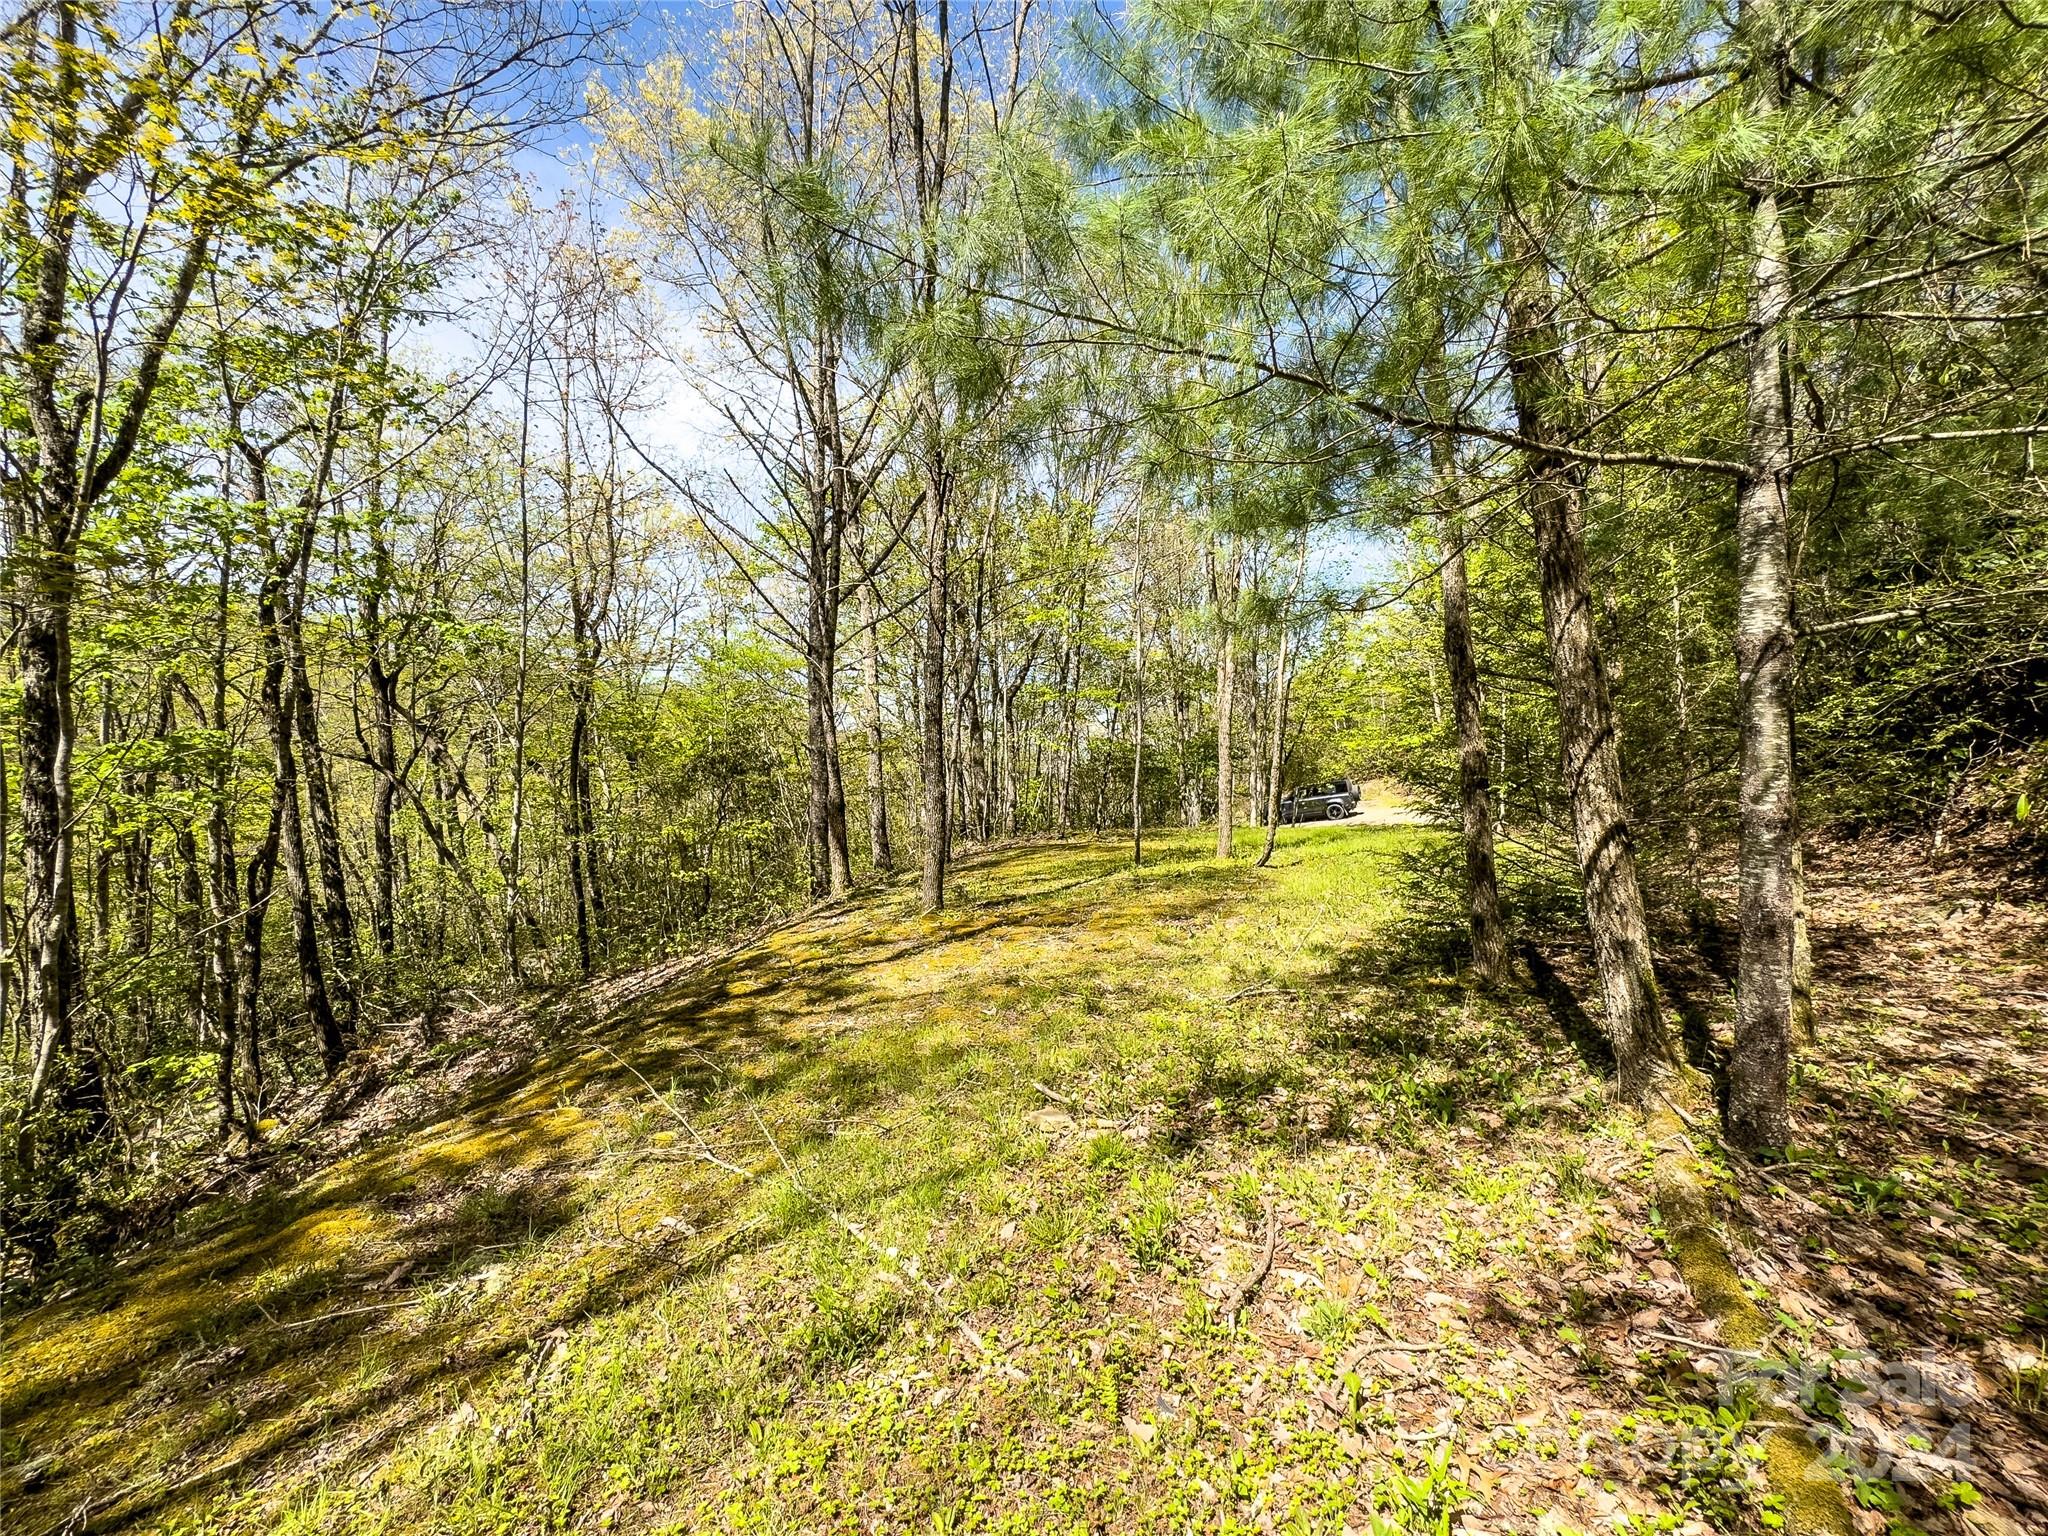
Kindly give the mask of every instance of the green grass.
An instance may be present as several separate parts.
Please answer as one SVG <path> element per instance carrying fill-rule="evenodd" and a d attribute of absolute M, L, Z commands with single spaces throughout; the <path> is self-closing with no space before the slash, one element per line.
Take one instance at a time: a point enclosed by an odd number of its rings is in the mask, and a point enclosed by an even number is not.
<path fill-rule="evenodd" d="M 965 861 L 947 913 L 923 918 L 897 888 L 793 925 L 626 1008 L 448 1118 L 360 1152 L 257 1214 L 223 1209 L 178 1244 L 138 1258 L 105 1288 L 12 1324 L 0 1386 L 10 1436 L 57 1462 L 11 1510 L 9 1530 L 39 1531 L 90 1501 L 102 1528 L 191 1532 L 920 1531 L 1440 1530 L 1489 1497 L 1591 1523 L 1598 1494 L 1517 1493 L 1532 1436 L 1502 1428 L 1558 1394 L 1525 1379 L 1538 1349 L 1577 1369 L 1548 1332 L 1486 1315 L 1492 1290 L 1520 1296 L 1621 1221 L 1588 1173 L 1589 1154 L 1636 1178 L 1642 1149 L 1527 1000 L 1471 995 L 1402 921 L 1400 867 L 1432 834 L 1411 828 L 1289 831 L 1270 870 L 1214 864 L 1196 835 L 1159 840 L 1142 871 L 1113 843 L 1033 845 Z M 1226 1327 L 1215 1301 L 1251 1268 L 1268 1205 L 1285 1215 L 1286 1249 L 1247 1318 Z M 1342 1348 L 1384 1335 L 1442 1345 L 1401 1372 L 1373 1354 L 1339 1381 Z"/>

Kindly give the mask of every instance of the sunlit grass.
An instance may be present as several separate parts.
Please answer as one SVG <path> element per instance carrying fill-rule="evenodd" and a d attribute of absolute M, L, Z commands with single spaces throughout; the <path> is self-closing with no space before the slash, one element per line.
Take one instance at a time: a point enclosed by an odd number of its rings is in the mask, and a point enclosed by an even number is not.
<path fill-rule="evenodd" d="M 947 912 L 923 917 L 900 887 L 789 928 L 618 1020 L 459 1117 L 333 1169 L 292 1219 L 333 1237 L 316 1258 L 300 1240 L 264 1244 L 230 1226 L 207 1242 L 251 1268 L 237 1294 L 284 1297 L 301 1328 L 265 1370 L 228 1365 L 211 1386 L 177 1359 L 219 1297 L 205 1267 L 166 1258 L 111 1294 L 141 1330 L 131 1379 L 95 1408 L 49 1398 L 67 1332 L 99 1326 L 87 1315 L 52 1314 L 41 1354 L 7 1365 L 6 1391 L 36 1405 L 27 1433 L 68 1448 L 104 1447 L 117 1485 L 154 1463 L 184 1468 L 177 1528 L 198 1531 L 1036 1529 L 1182 1529 L 1196 1488 L 1237 1478 L 1178 1420 L 1145 1437 L 1124 1422 L 1128 1359 L 1158 1361 L 1163 1337 L 1190 1336 L 1168 1379 L 1223 1392 L 1253 1345 L 1209 1320 L 1193 1232 L 1254 1234 L 1267 1201 L 1283 1200 L 1310 1232 L 1390 1262 L 1421 1235 L 1468 1261 L 1525 1225 L 1544 1163 L 1501 1167 L 1448 1154 L 1450 1130 L 1529 1074 L 1516 1023 L 1435 974 L 1406 975 L 1396 930 L 1401 858 L 1429 834 L 1407 829 L 1308 828 L 1284 833 L 1272 868 L 1217 864 L 1205 834 L 1155 838 L 1139 870 L 1116 843 L 1028 846 L 964 863 Z M 1272 1474 L 1297 1480 L 1303 1529 L 1338 1529 L 1356 1491 L 1322 1446 L 1261 1439 Z M 1368 1315 L 1350 1300 L 1308 1299 L 1316 1338 L 1348 1338 Z M 205 1391 L 258 1433 L 195 1424 L 187 1404 Z M 145 1474 L 127 1500 L 141 1523 L 162 1523 L 161 1474 Z M 371 1286 L 410 1255 L 417 1261 L 389 1290 Z"/>

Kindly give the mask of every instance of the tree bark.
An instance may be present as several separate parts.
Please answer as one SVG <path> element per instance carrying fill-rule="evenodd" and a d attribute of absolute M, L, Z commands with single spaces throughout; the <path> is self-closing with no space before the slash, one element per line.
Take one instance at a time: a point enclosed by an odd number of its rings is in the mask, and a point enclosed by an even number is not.
<path fill-rule="evenodd" d="M 372 839 L 374 864 L 371 888 L 372 925 L 378 951 L 387 961 L 394 956 L 398 878 L 394 821 L 399 792 L 399 767 L 396 738 L 396 704 L 397 674 L 383 663 L 372 620 L 366 619 L 366 632 L 371 636 L 366 661 L 372 712 L 369 754 L 377 777 L 372 800 Z"/>
<path fill-rule="evenodd" d="M 591 656 L 587 606 L 580 596 L 573 600 L 572 641 L 575 652 L 575 674 L 571 684 L 572 709 L 567 768 L 568 783 L 569 861 L 580 971 L 587 976 L 592 971 L 594 944 L 593 899 L 596 884 L 590 862 L 594 823 L 588 755 L 594 685 L 595 658 Z"/>
<path fill-rule="evenodd" d="M 1737 532 L 1739 578 L 1734 635 L 1739 717 L 1739 957 L 1736 1012 L 1727 1114 L 1730 1139 L 1743 1149 L 1782 1148 L 1789 1139 L 1787 1087 L 1795 996 L 1794 969 L 1796 812 L 1793 747 L 1794 626 L 1788 519 L 1791 455 L 1785 324 L 1793 293 L 1783 217 L 1775 188 L 1766 182 L 1752 191 L 1744 475 L 1738 485 Z M 1785 62 L 1775 35 L 1775 5 L 1745 4 L 1739 25 L 1753 32 L 1747 90 L 1757 111 L 1773 114 L 1783 101 Z"/>
<path fill-rule="evenodd" d="M 1813 966 L 1809 927 L 1809 909 L 1803 851 L 1798 828 L 1795 823 L 1792 856 L 1792 873 L 1794 892 L 1792 973 L 1793 1027 L 1796 1039 L 1809 1047 L 1817 1043 L 1818 1035 L 1813 999 Z"/>
<path fill-rule="evenodd" d="M 1232 726 L 1234 713 L 1235 615 L 1241 568 L 1241 551 L 1233 546 L 1224 583 L 1213 594 L 1222 633 L 1216 683 L 1216 734 L 1217 756 L 1216 859 L 1229 860 L 1233 854 L 1234 802 Z"/>
<path fill-rule="evenodd" d="M 867 747 L 868 812 L 871 860 L 876 870 L 886 876 L 894 872 L 894 855 L 891 843 L 886 774 L 885 739 L 882 711 L 879 630 L 879 605 L 871 573 L 861 581 L 860 595 L 863 632 L 862 669 Z"/>
<path fill-rule="evenodd" d="M 321 956 L 298 790 L 298 763 L 293 747 L 293 694 L 285 682 L 288 668 L 279 609 L 289 598 L 273 578 L 259 603 L 259 626 L 265 656 L 259 702 L 269 737 L 281 852 L 291 913 L 292 935 L 304 1006 L 318 1038 L 323 1065 L 330 1075 L 339 1069 L 349 1046 L 332 1006 Z"/>
<path fill-rule="evenodd" d="M 1144 548 L 1143 500 L 1140 496 L 1135 513 L 1132 602 L 1134 633 L 1133 664 L 1133 754 L 1130 799 L 1132 850 L 1132 863 L 1135 868 L 1143 863 L 1142 779 L 1145 717 L 1145 633 L 1143 604 Z"/>
<path fill-rule="evenodd" d="M 926 500 L 924 629 L 921 662 L 921 758 L 923 842 L 920 887 L 921 904 L 926 912 L 942 911 L 950 835 L 945 718 L 947 629 L 949 616 L 948 565 L 949 545 L 948 512 L 949 492 L 943 468 L 934 465 Z"/>
<path fill-rule="evenodd" d="M 1437 449 L 1440 494 L 1443 498 L 1443 560 L 1440 576 L 1444 656 L 1450 680 L 1458 750 L 1462 835 L 1474 974 L 1488 986 L 1499 985 L 1506 976 L 1506 938 L 1497 880 L 1492 822 L 1489 762 L 1484 734 L 1481 689 L 1471 631 L 1465 526 L 1448 473 L 1449 446 Z"/>
<path fill-rule="evenodd" d="M 1305 575 L 1307 536 L 1305 532 L 1301 538 L 1295 574 L 1282 607 L 1274 679 L 1274 696 L 1271 708 L 1271 733 L 1266 780 L 1266 837 L 1256 867 L 1268 866 L 1275 849 L 1280 821 L 1287 718 L 1290 690 L 1292 607 Z"/>
<path fill-rule="evenodd" d="M 295 951 L 304 1005 L 318 1039 L 323 1064 L 330 1075 L 339 1069 L 350 1044 L 333 1009 L 322 962 L 298 796 L 298 766 L 293 744 L 296 691 L 292 681 L 289 637 L 295 627 L 291 611 L 302 565 L 309 558 L 316 516 L 310 507 L 303 509 L 283 548 L 270 543 L 269 560 L 258 594 L 256 625 L 262 662 L 257 702 L 270 747 L 273 788 L 272 814 L 285 873 Z M 252 471 L 252 502 L 268 540 L 268 470 L 261 451 L 241 442 L 239 446 Z M 261 916 L 252 899 L 252 938 L 260 956 Z M 245 974 L 254 976 L 256 965 L 245 965 Z"/>
<path fill-rule="evenodd" d="M 1601 647 L 1594 625 L 1583 533 L 1584 465 L 1539 446 L 1525 451 L 1525 500 L 1535 537 L 1538 575 L 1559 714 L 1563 780 L 1568 795 L 1585 906 L 1622 1096 L 1641 1103 L 1672 1054 L 1660 1007 L 1646 918 L 1627 820 L 1615 718 Z M 1538 446 L 1571 441 L 1578 425 L 1554 295 L 1527 232 L 1509 231 L 1521 267 L 1508 294 L 1507 351 L 1519 432 Z"/>
<path fill-rule="evenodd" d="M 303 768 L 307 791 L 307 810 L 314 839 L 320 883 L 319 915 L 328 943 L 339 1006 L 338 1027 L 344 1036 L 353 1036 L 360 1000 L 360 979 L 352 908 L 348 897 L 339 828 L 327 760 L 321 746 L 316 706 L 304 652 L 303 622 L 296 615 L 291 625 L 290 639 L 295 733 L 303 749 Z M 294 603 L 295 610 L 303 600 L 303 594 Z"/>
<path fill-rule="evenodd" d="M 73 745 L 70 620 L 76 568 L 69 549 L 44 545 L 23 561 L 25 591 L 19 648 L 22 694 L 20 736 L 22 841 L 22 934 L 25 951 L 24 1015 L 32 1042 L 32 1060 L 26 1107 L 33 1116 L 59 1073 L 90 1074 L 90 1063 L 71 1061 L 77 997 L 78 937 L 72 868 L 71 765 Z"/>

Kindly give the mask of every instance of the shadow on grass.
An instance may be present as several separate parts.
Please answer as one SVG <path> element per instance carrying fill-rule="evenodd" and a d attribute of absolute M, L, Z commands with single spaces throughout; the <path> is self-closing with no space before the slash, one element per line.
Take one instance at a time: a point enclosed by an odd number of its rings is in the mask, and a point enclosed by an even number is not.
<path fill-rule="evenodd" d="M 973 1042 L 917 1049 L 921 1026 L 1028 986 L 1074 993 L 1087 987 L 1100 944 L 1218 911 L 1243 886 L 1244 870 L 1184 861 L 1144 872 L 1111 902 L 1120 849 L 1031 844 L 962 861 L 958 910 L 924 918 L 899 888 L 802 920 L 579 1029 L 567 1008 L 559 1047 L 480 1086 L 432 1122 L 391 1125 L 371 1145 L 256 1203 L 195 1214 L 192 1232 L 134 1255 L 95 1288 L 8 1320 L 0 1378 L 5 1460 L 31 1468 L 5 1496 L 10 1532 L 139 1529 L 305 1455 L 371 1458 L 433 1427 L 459 1401 L 559 1330 L 611 1313 L 788 1235 L 775 1221 L 680 1261 L 617 1214 L 611 1151 L 639 1134 L 622 1124 L 637 1115 L 662 1124 L 649 1089 L 686 1113 L 715 1101 L 766 1103 L 797 1084 L 829 1114 L 791 1130 L 777 1154 L 797 1161 L 833 1134 L 823 1126 L 959 1073 Z M 749 1182 L 700 1162 L 680 1162 L 661 1189 L 665 1212 L 708 1234 L 727 1228 Z M 829 1057 L 841 1028 L 901 1029 L 907 1048 L 887 1068 Z M 1047 942 L 1080 927 L 1087 938 L 1054 958 Z"/>
<path fill-rule="evenodd" d="M 1613 1076 L 1617 1065 L 1611 1043 L 1601 1026 L 1592 1018 L 1554 965 L 1534 943 L 1525 941 L 1517 947 L 1534 991 L 1551 1019 L 1590 1072 L 1604 1078 Z"/>

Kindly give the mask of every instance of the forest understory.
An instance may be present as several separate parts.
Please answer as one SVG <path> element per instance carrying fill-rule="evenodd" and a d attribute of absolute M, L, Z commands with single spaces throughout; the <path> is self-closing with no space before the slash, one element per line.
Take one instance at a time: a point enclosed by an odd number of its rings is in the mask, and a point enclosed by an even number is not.
<path fill-rule="evenodd" d="M 913 888 L 889 884 L 783 925 L 742 947 L 388 1035 L 328 1091 L 331 1122 L 280 1127 L 271 1159 L 83 1283 L 8 1321 L 0 1375 L 10 1531 L 1436 1531 L 1749 1530 L 1787 1520 L 1761 1469 L 1764 1426 L 1787 1420 L 1834 1458 L 1858 1531 L 2010 1533 L 2048 1521 L 2042 1365 L 2048 913 L 1993 865 L 1889 841 L 1823 845 L 1810 862 L 1820 1041 L 1797 1066 L 1792 1158 L 1755 1164 L 1694 1136 L 1741 1280 L 1774 1324 L 1761 1351 L 1730 1350 L 1692 1299 L 1659 1220 L 1651 1136 L 1612 1096 L 1584 1008 L 1599 1010 L 1567 931 L 1534 930 L 1510 986 L 1475 990 L 1419 890 L 1453 844 L 1428 828 L 1336 826 L 1286 830 L 1270 869 L 1213 863 L 1203 834 L 1172 834 L 1141 870 L 1108 841 L 1028 841 L 963 860 L 947 911 L 919 916 Z M 1696 1040 L 1724 1037 L 1730 1008 L 1719 946 L 1669 933 L 1659 947 L 1671 1003 Z"/>

